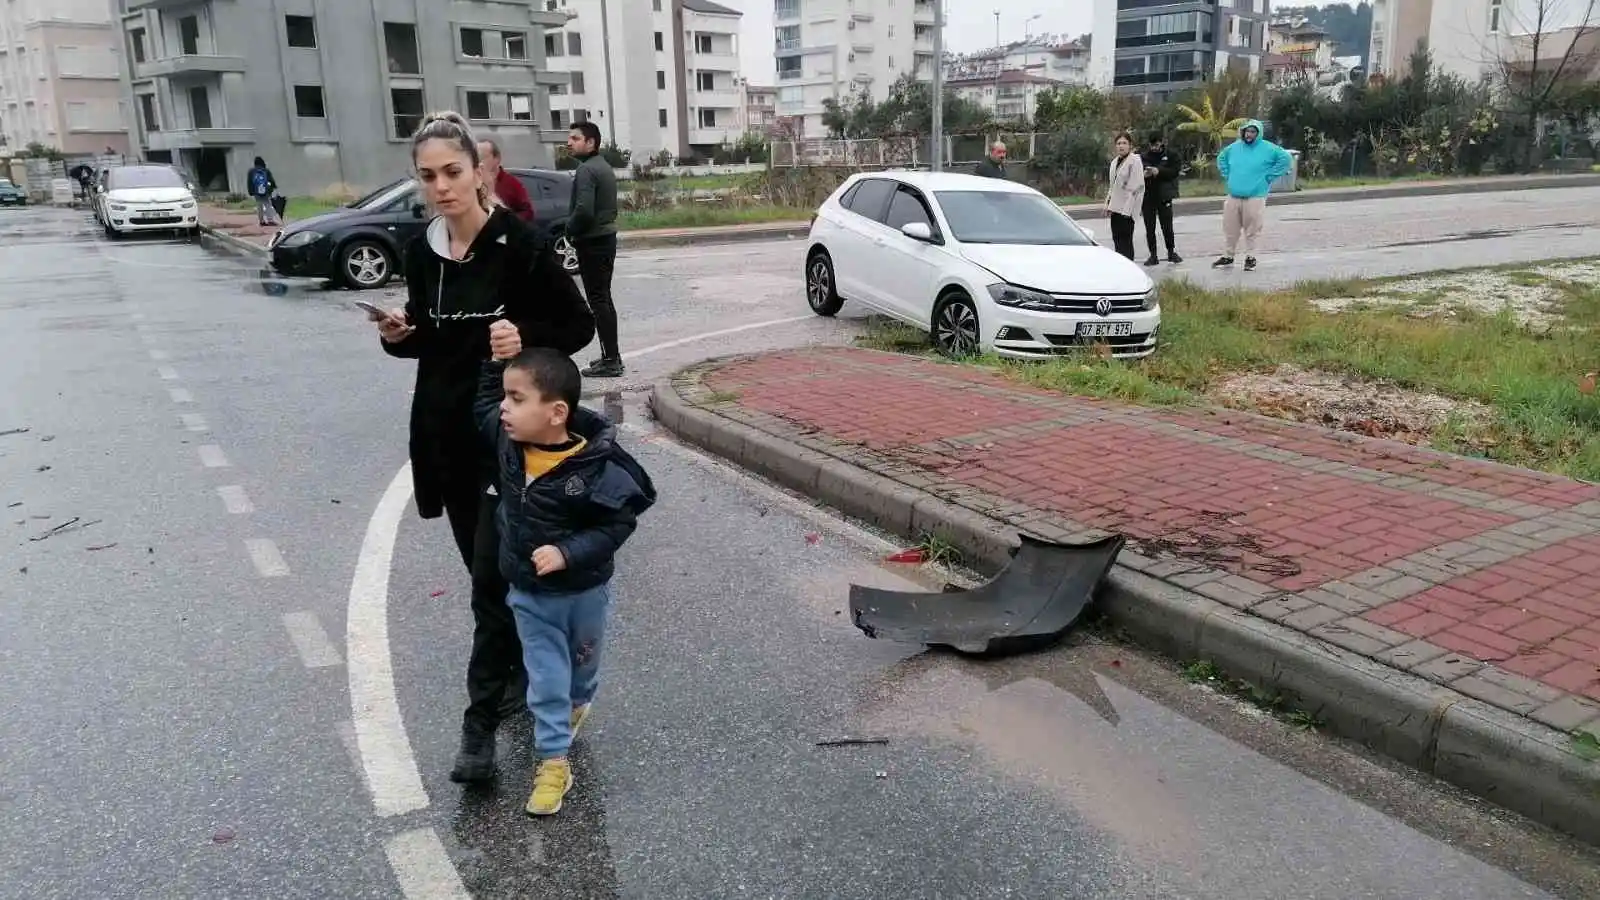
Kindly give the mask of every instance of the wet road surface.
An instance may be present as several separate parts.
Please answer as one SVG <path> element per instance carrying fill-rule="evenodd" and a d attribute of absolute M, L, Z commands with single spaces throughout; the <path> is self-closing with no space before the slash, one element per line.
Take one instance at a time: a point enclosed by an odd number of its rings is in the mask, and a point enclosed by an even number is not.
<path fill-rule="evenodd" d="M 505 729 L 498 783 L 467 791 L 445 780 L 458 728 L 469 625 L 466 579 L 442 522 L 400 517 L 386 584 L 384 652 L 349 640 L 352 580 L 371 543 L 369 525 L 403 461 L 410 367 L 383 356 L 361 315 L 336 292 L 265 293 L 248 265 L 183 241 L 104 242 L 82 212 L 35 210 L 0 217 L 0 374 L 7 388 L 0 435 L 5 540 L 0 542 L 0 770 L 0 897 L 992 897 L 1491 898 L 1600 896 L 1597 856 L 1431 783 L 1184 682 L 1173 665 L 1091 636 L 1044 655 L 986 665 L 862 638 L 844 610 L 849 583 L 933 587 L 938 583 L 876 562 L 892 545 L 680 447 L 653 429 L 635 392 L 593 399 L 625 418 L 625 440 L 654 475 L 663 499 L 623 553 L 601 699 L 575 755 L 579 784 L 556 820 L 531 822 L 520 813 L 529 782 L 526 724 Z M 782 344 L 847 339 L 855 324 L 803 320 L 726 332 L 791 316 L 796 299 L 715 280 L 721 256 L 631 256 L 654 280 L 618 278 L 620 304 L 641 311 L 635 346 L 669 345 L 636 363 L 638 384 L 694 358 Z M 390 670 L 405 752 L 420 781 L 422 806 L 385 816 L 373 796 L 401 781 L 352 736 L 377 713 L 351 703 L 351 671 Z M 788 246 L 746 251 L 745 274 L 792 253 Z M 887 738 L 887 744 L 820 748 L 816 742 L 847 736 Z"/>

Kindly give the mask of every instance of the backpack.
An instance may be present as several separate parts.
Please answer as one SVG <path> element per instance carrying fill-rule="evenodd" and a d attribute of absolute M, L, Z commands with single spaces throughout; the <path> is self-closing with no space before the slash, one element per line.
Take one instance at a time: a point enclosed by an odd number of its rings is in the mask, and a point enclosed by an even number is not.
<path fill-rule="evenodd" d="M 253 196 L 263 196 L 268 192 L 269 178 L 266 170 L 258 168 L 252 170 L 250 174 L 250 188 Z"/>

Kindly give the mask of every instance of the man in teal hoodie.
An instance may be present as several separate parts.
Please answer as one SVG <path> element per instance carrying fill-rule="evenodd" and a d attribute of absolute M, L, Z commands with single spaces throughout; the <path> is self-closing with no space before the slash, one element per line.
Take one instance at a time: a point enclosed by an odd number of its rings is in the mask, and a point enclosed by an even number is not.
<path fill-rule="evenodd" d="M 1266 201 L 1272 182 L 1290 171 L 1292 159 L 1287 151 L 1262 137 L 1262 122 L 1250 118 L 1240 129 L 1239 140 L 1225 147 L 1217 156 L 1218 171 L 1225 181 L 1227 194 L 1223 208 L 1225 251 L 1213 264 L 1214 269 L 1232 266 L 1241 235 L 1244 239 L 1245 271 L 1253 270 L 1257 263 L 1254 253 L 1257 239 L 1264 224 Z"/>

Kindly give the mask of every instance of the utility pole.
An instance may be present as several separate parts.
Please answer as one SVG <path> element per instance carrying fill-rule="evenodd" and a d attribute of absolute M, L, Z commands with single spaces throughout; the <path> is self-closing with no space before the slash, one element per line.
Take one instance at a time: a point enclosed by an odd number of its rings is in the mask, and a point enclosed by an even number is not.
<path fill-rule="evenodd" d="M 932 78 L 932 122 L 931 135 L 932 143 L 930 165 L 931 171 L 938 172 L 943 170 L 943 127 L 942 123 L 943 107 L 942 99 L 943 85 L 943 46 L 944 4 L 947 0 L 933 0 L 935 19 L 933 37 L 933 50 L 934 58 Z"/>
<path fill-rule="evenodd" d="M 1000 36 L 1000 23 L 1001 11 L 997 9 L 993 12 L 995 20 L 995 51 L 998 55 L 995 59 L 994 96 L 993 113 L 998 121 L 999 95 L 1001 80 L 1001 73 L 1004 67 L 1004 53 L 1001 49 Z"/>

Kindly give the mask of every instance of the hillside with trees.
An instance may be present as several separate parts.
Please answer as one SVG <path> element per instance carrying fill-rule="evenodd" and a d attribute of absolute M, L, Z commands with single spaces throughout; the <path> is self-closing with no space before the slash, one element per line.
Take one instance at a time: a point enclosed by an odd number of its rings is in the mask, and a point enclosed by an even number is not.
<path fill-rule="evenodd" d="M 1325 6 L 1293 5 L 1273 5 L 1272 10 L 1276 17 L 1303 18 L 1327 31 L 1336 44 L 1335 56 L 1361 56 L 1364 65 L 1367 60 L 1372 22 L 1372 9 L 1370 3 L 1362 2 L 1353 6 L 1348 3 L 1337 3 Z"/>

